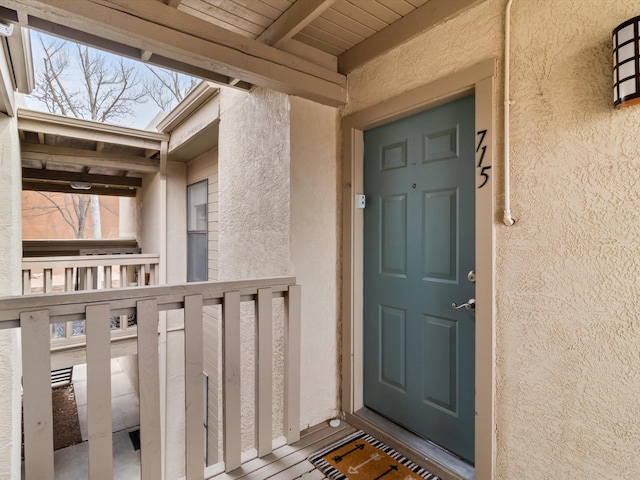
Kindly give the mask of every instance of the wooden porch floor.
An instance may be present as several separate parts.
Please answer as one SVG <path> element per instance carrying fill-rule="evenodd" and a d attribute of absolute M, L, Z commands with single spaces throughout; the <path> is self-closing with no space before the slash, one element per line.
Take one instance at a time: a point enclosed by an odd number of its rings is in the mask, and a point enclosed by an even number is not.
<path fill-rule="evenodd" d="M 270 454 L 262 458 L 252 460 L 233 472 L 219 474 L 209 478 L 216 480 L 326 480 L 324 475 L 307 460 L 309 456 L 323 448 L 344 438 L 357 430 L 343 421 L 337 428 L 330 427 L 325 423 L 302 432 L 300 440 L 292 445 L 286 445 L 275 450 Z"/>

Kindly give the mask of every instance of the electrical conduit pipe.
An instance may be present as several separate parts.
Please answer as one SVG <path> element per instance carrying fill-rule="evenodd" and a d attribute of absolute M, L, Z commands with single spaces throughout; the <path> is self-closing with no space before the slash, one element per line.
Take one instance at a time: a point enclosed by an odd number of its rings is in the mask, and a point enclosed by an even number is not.
<path fill-rule="evenodd" d="M 515 222 L 511 213 L 510 168 L 510 107 L 511 103 L 510 94 L 510 51 L 511 9 L 513 0 L 508 0 L 505 13 L 505 40 L 504 63 L 504 206 L 503 223 L 508 226 L 512 226 Z"/>

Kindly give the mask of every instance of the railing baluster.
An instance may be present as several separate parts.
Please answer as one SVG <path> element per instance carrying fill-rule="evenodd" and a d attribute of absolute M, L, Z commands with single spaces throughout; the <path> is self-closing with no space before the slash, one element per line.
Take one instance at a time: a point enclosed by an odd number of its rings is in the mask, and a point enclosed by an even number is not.
<path fill-rule="evenodd" d="M 127 278 L 127 266 L 125 265 L 121 265 L 120 268 L 120 287 L 122 288 L 127 287 L 128 283 Z"/>
<path fill-rule="evenodd" d="M 48 311 L 43 311 L 20 313 L 20 320 L 22 335 L 24 435 L 25 475 L 25 480 L 54 480 L 54 474 L 52 401 L 51 380 L 50 332 Z"/>
<path fill-rule="evenodd" d="M 156 299 L 137 301 L 138 338 L 137 336 L 138 352 L 140 416 L 141 456 L 141 480 L 156 480 L 161 478 L 161 440 L 160 417 L 159 369 L 158 354 L 158 308 Z"/>
<path fill-rule="evenodd" d="M 112 266 L 108 265 L 104 267 L 104 289 L 111 289 L 112 287 Z"/>
<path fill-rule="evenodd" d="M 241 391 L 240 374 L 241 370 L 240 347 L 240 294 L 236 291 L 224 293 L 222 320 L 223 332 L 223 372 L 224 380 L 223 403 L 224 429 L 223 436 L 225 471 L 232 471 L 241 466 Z"/>
<path fill-rule="evenodd" d="M 273 353 L 272 338 L 272 292 L 271 288 L 259 289 L 256 302 L 256 335 L 258 352 L 256 356 L 256 398 L 258 454 L 259 458 L 272 452 L 272 408 L 272 357 Z"/>
<path fill-rule="evenodd" d="M 150 285 L 155 285 L 158 283 L 157 280 L 157 264 L 153 263 L 154 264 L 150 264 Z"/>
<path fill-rule="evenodd" d="M 31 270 L 23 270 L 23 295 L 26 295 L 31 294 Z"/>
<path fill-rule="evenodd" d="M 185 297 L 185 337 L 185 403 L 186 407 L 185 430 L 185 437 L 186 453 L 185 457 L 186 469 L 186 480 L 204 480 L 204 474 L 203 401 L 203 306 L 202 295 L 191 295 Z"/>
<path fill-rule="evenodd" d="M 86 267 L 85 269 L 84 267 L 85 281 L 84 290 L 93 290 L 94 288 L 94 271 L 93 267 Z"/>
<path fill-rule="evenodd" d="M 138 265 L 138 286 L 145 286 L 145 277 L 146 269 L 144 264 L 140 264 L 142 265 Z"/>
<path fill-rule="evenodd" d="M 89 444 L 89 480 L 112 480 L 112 434 L 110 344 L 109 304 L 86 306 L 85 330 L 87 342 L 87 409 Z"/>
<path fill-rule="evenodd" d="M 287 312 L 285 326 L 285 382 L 284 389 L 285 393 L 284 412 L 284 433 L 288 444 L 294 443 L 300 439 L 300 362 L 301 314 L 301 286 L 292 284 L 289 288 L 285 303 Z"/>
<path fill-rule="evenodd" d="M 74 291 L 73 272 L 73 268 L 65 268 L 65 291 L 69 292 Z M 73 331 L 73 322 L 65 322 L 64 332 L 66 338 L 71 338 Z"/>
<path fill-rule="evenodd" d="M 49 293 L 53 291 L 53 278 L 52 280 L 53 274 L 52 269 L 44 269 L 43 288 L 43 292 L 45 293 Z"/>

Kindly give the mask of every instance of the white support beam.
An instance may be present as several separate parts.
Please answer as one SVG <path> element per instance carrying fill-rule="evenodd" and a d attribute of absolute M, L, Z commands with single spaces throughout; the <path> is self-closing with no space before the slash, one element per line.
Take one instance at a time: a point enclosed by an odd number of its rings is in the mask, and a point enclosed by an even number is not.
<path fill-rule="evenodd" d="M 78 182 L 84 182 L 89 183 L 93 186 L 124 187 L 131 188 L 138 188 L 142 186 L 142 178 L 136 177 L 128 177 L 117 175 L 103 175 L 80 172 L 74 172 L 51 170 L 42 169 L 22 168 L 22 177 L 23 181 L 63 183 Z"/>
<path fill-rule="evenodd" d="M 158 160 L 134 156 L 128 156 L 120 154 L 109 153 L 63 147 L 59 147 L 27 143 L 21 143 L 21 149 L 22 159 L 41 162 L 45 164 L 49 162 L 57 164 L 92 167 L 99 167 L 117 170 L 126 170 L 130 172 L 145 173 L 155 173 L 159 171 L 159 164 Z"/>
<path fill-rule="evenodd" d="M 338 71 L 346 75 L 359 66 L 426 31 L 460 14 L 485 0 L 430 0 L 410 13 L 345 52 L 338 57 Z"/>
<path fill-rule="evenodd" d="M 123 145 L 145 149 L 159 151 L 161 142 L 169 139 L 168 135 L 155 132 L 146 131 L 96 122 L 29 110 L 19 109 L 18 114 L 18 130 L 23 131 L 37 132 L 39 139 L 41 134 L 57 135 L 119 145 Z"/>
<path fill-rule="evenodd" d="M 7 115 L 12 117 L 15 116 L 16 110 L 15 100 L 10 61 L 5 49 L 4 42 L 0 46 L 0 112 L 6 113 Z"/>
<path fill-rule="evenodd" d="M 248 83 L 307 98 L 327 105 L 338 106 L 346 103 L 346 77 L 323 67 L 255 40 L 250 39 L 154 0 L 87 0 L 80 2 L 73 0 L 5 0 L 4 4 L 10 9 L 27 12 L 31 24 L 32 18 L 45 20 L 53 25 L 57 24 L 98 37 L 135 49 L 152 52 L 151 62 L 171 63 L 185 72 L 198 71 L 205 79 L 210 73 L 213 81 L 228 85 L 230 79 L 239 78 L 242 84 Z M 227 77 L 226 83 L 220 76 Z"/>
<path fill-rule="evenodd" d="M 335 0 L 307 0 L 295 2 L 260 35 L 257 40 L 273 46 L 278 46 L 282 43 L 290 39 L 319 16 L 335 2 Z"/>

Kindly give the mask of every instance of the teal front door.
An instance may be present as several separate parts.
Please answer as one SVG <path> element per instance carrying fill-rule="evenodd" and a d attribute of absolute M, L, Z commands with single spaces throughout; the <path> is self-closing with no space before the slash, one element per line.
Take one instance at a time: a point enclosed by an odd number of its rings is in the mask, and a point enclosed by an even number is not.
<path fill-rule="evenodd" d="M 467 97 L 456 101 L 368 131 L 364 132 L 364 187 L 366 198 L 364 217 L 364 400 L 365 406 L 471 462 L 474 458 L 474 386 L 475 326 L 474 311 L 465 308 L 453 309 L 452 303 L 463 304 L 474 297 L 475 287 L 468 273 L 474 271 L 475 255 L 474 97 Z"/>

